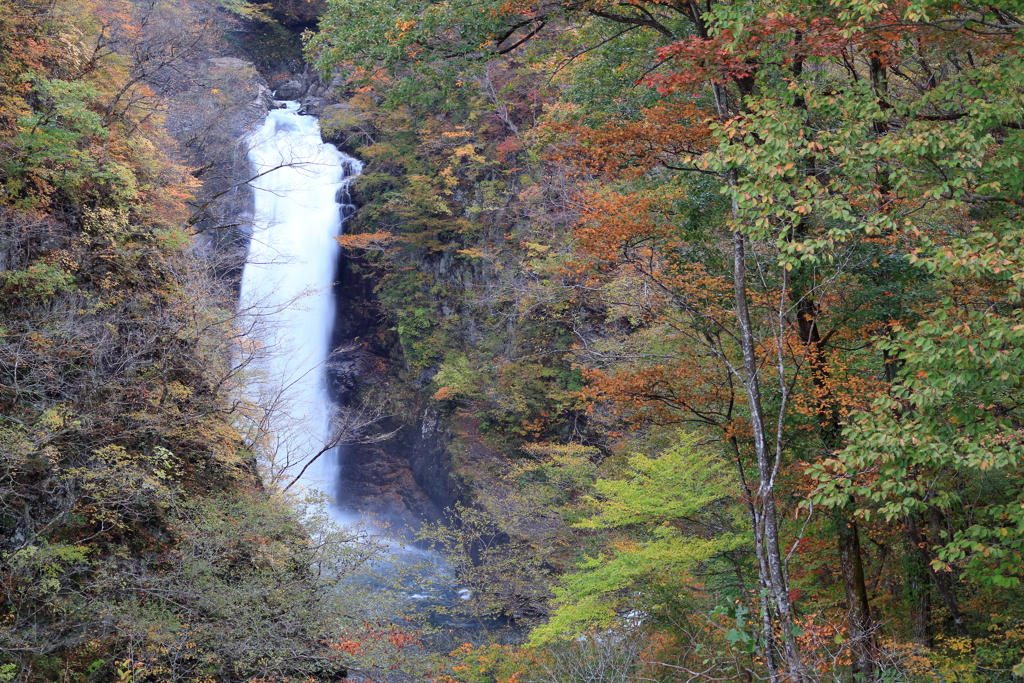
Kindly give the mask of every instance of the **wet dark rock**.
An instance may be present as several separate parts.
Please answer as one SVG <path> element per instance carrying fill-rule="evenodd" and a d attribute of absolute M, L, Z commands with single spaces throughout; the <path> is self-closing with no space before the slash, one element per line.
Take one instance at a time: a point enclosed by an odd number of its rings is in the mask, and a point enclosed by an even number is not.
<path fill-rule="evenodd" d="M 238 281 L 245 258 L 252 201 L 251 192 L 245 182 L 252 174 L 244 153 L 239 155 L 239 142 L 260 125 L 269 110 L 276 106 L 267 83 L 252 63 L 233 57 L 215 57 L 193 63 L 196 79 L 207 87 L 184 89 L 176 94 L 167 110 L 166 128 L 177 142 L 179 151 L 195 177 L 204 182 L 195 205 L 203 208 L 192 217 L 198 244 L 218 252 L 218 275 L 228 281 Z"/>
<path fill-rule="evenodd" d="M 299 100 L 305 95 L 308 88 L 308 84 L 304 84 L 298 80 L 289 80 L 275 89 L 274 95 L 277 100 Z"/>
<path fill-rule="evenodd" d="M 435 408 L 422 408 L 412 416 L 391 418 L 376 427 L 377 433 L 395 432 L 391 439 L 373 444 L 358 444 L 345 447 L 340 455 L 341 480 L 335 498 L 348 510 L 364 514 L 377 522 L 390 524 L 396 529 L 418 529 L 424 521 L 435 522 L 444 518 L 444 510 L 452 506 L 453 500 L 448 464 L 448 447 L 451 437 Z M 360 383 L 374 381 L 374 373 L 384 366 L 393 350 L 381 331 L 382 319 L 374 301 L 373 281 L 354 269 L 343 254 L 339 266 L 335 291 L 338 308 L 332 344 L 341 350 L 331 359 L 329 377 L 332 396 L 341 403 L 351 400 Z"/>
<path fill-rule="evenodd" d="M 342 480 L 338 496 L 344 507 L 367 516 L 375 522 L 388 525 L 395 529 L 417 529 L 425 522 L 436 522 L 444 519 L 444 510 L 453 504 L 447 464 L 447 435 L 438 429 L 438 417 L 429 409 L 413 424 L 394 423 L 386 426 L 399 429 L 392 439 L 377 444 L 357 445 L 346 448 L 341 457 Z"/>
<path fill-rule="evenodd" d="M 321 117 L 323 111 L 327 101 L 323 98 L 317 97 L 310 97 L 308 96 L 302 100 L 302 104 L 299 111 L 300 114 L 318 117 Z"/>

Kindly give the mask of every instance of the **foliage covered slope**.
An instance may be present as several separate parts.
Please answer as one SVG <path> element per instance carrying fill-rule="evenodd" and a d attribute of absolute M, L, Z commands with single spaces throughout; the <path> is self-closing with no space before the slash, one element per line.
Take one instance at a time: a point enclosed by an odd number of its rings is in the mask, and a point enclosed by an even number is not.
<path fill-rule="evenodd" d="M 607 628 L 611 614 L 639 645 L 630 665 L 607 659 L 598 644 L 581 655 L 617 668 L 615 676 L 693 680 L 1014 680 L 1022 674 L 1021 552 L 1024 539 L 1021 410 L 1022 65 L 1020 7 L 1014 3 L 730 2 L 337 2 L 330 5 L 307 49 L 322 67 L 350 74 L 358 116 L 344 125 L 368 166 L 360 185 L 366 204 L 344 243 L 375 276 L 381 309 L 398 337 L 393 376 L 450 410 L 463 437 L 461 467 L 496 526 L 550 560 L 546 569 L 571 572 L 559 583 L 524 562 L 533 583 L 548 584 L 555 616 L 533 641 L 586 642 L 586 627 Z M 678 439 L 701 439 L 687 458 L 719 457 L 730 461 L 729 495 L 680 519 L 608 517 L 628 489 L 645 481 L 637 450 L 672 464 Z M 558 648 L 527 653 L 468 652 L 455 677 L 518 680 L 558 660 Z M 671 542 L 664 566 L 642 573 L 643 549 Z M 701 498 L 664 476 L 659 485 L 684 508 Z M 481 440 L 505 456 L 481 464 Z M 737 524 L 747 527 L 747 542 L 733 546 Z M 714 513 L 730 523 L 706 524 Z"/>
<path fill-rule="evenodd" d="M 386 626 L 366 626 L 377 614 L 357 584 L 339 591 L 339 583 L 361 571 L 378 551 L 263 486 L 257 462 L 264 433 L 252 429 L 263 409 L 243 401 L 240 390 L 255 347 L 245 344 L 228 281 L 214 278 L 217 252 L 205 249 L 186 228 L 211 215 L 194 213 L 212 193 L 201 186 L 217 163 L 188 169 L 181 159 L 201 157 L 224 132 L 215 126 L 240 99 L 247 105 L 258 93 L 245 90 L 216 98 L 225 80 L 209 79 L 211 48 L 234 19 L 211 4 L 15 0 L 0 7 L 0 681 L 213 681 L 338 679 L 352 664 L 373 667 L 402 640 Z M 185 154 L 167 131 L 170 114 Z M 247 75 L 225 81 L 244 89 Z"/>

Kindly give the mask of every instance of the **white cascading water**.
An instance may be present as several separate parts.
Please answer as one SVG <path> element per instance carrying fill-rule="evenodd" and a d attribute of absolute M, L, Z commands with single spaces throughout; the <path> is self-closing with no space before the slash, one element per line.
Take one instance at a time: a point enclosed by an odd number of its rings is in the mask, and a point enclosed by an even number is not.
<path fill-rule="evenodd" d="M 248 138 L 250 162 L 257 177 L 251 184 L 254 192 L 254 228 L 241 284 L 242 313 L 258 323 L 258 337 L 266 353 L 260 367 L 262 379 L 254 383 L 260 405 L 280 404 L 273 422 L 274 442 L 269 449 L 285 484 L 298 476 L 297 486 L 335 496 L 338 479 L 337 449 L 330 449 L 307 467 L 310 459 L 331 443 L 331 403 L 327 390 L 325 363 L 328 359 L 336 307 L 332 290 L 340 248 L 334 237 L 340 234 L 345 218 L 354 211 L 347 189 L 363 168 L 360 162 L 323 142 L 316 118 L 299 114 L 298 102 L 285 102 L 283 108 L 270 111 L 262 127 Z M 336 504 L 330 506 L 338 518 L 343 518 Z"/>
<path fill-rule="evenodd" d="M 249 159 L 258 178 L 251 183 L 254 191 L 254 229 L 240 289 L 243 316 L 255 320 L 256 336 L 267 352 L 259 368 L 263 379 L 249 384 L 259 395 L 252 397 L 263 407 L 276 403 L 278 394 L 284 399 L 274 419 L 275 442 L 268 450 L 276 452 L 276 468 L 285 467 L 283 483 L 299 477 L 295 485 L 335 497 L 340 477 L 337 449 L 330 449 L 302 472 L 310 457 L 320 452 L 330 441 L 331 401 L 327 391 L 325 364 L 328 358 L 336 308 L 332 288 L 340 247 L 333 237 L 339 235 L 345 219 L 354 211 L 347 189 L 362 170 L 362 163 L 323 142 L 316 118 L 298 115 L 299 103 L 286 101 L 284 108 L 270 111 L 262 127 L 249 137 Z M 450 570 L 434 553 L 394 542 L 392 567 L 424 565 L 407 585 L 409 599 L 428 605 L 444 605 L 470 598 L 469 589 L 444 587 L 454 581 Z M 345 512 L 336 502 L 328 507 L 335 520 L 347 524 L 366 522 L 357 515 Z M 443 621 L 446 626 L 459 626 L 456 621 Z"/>

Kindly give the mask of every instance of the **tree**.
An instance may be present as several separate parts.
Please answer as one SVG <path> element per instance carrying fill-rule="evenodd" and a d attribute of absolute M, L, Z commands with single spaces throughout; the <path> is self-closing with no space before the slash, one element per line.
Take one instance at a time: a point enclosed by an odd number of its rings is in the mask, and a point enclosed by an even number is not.
<path fill-rule="evenodd" d="M 652 584 L 692 582 L 697 573 L 711 574 L 707 567 L 733 551 L 748 544 L 750 539 L 742 531 L 742 512 L 735 507 L 729 464 L 712 452 L 700 452 L 693 438 L 680 435 L 679 444 L 653 458 L 638 454 L 629 459 L 628 468 L 621 479 L 598 479 L 594 486 L 593 515 L 574 526 L 582 529 L 607 530 L 619 537 L 611 542 L 609 553 L 584 559 L 579 571 L 564 576 L 555 593 L 556 610 L 548 622 L 531 633 L 534 644 L 571 637 L 591 627 L 619 629 L 631 610 L 640 610 L 632 619 L 651 618 L 646 612 L 658 608 L 647 604 Z"/>
<path fill-rule="evenodd" d="M 323 66 L 349 69 L 357 80 L 384 93 L 390 106 L 464 107 L 476 80 L 503 56 L 550 70 L 564 94 L 547 112 L 551 158 L 569 166 L 584 185 L 577 253 L 561 266 L 575 274 L 579 300 L 596 301 L 615 327 L 572 321 L 596 413 L 609 404 L 608 424 L 653 426 L 683 419 L 713 427 L 732 450 L 744 484 L 762 593 L 761 624 L 768 676 L 801 680 L 813 676 L 812 655 L 801 651 L 793 623 L 795 596 L 784 561 L 801 546 L 801 529 L 782 522 L 780 491 L 799 491 L 806 462 L 819 480 L 840 475 L 813 504 L 826 503 L 844 587 L 846 624 L 855 654 L 851 673 L 873 680 L 880 667 L 860 534 L 877 506 L 900 521 L 910 557 L 924 552 L 937 569 L 960 562 L 1009 586 L 1013 571 L 992 558 L 1016 556 L 1015 480 L 981 474 L 996 466 L 1017 477 L 1016 386 L 1008 365 L 1016 359 L 1016 292 L 1020 65 L 1016 56 L 1019 24 L 1012 7 L 911 3 L 883 7 L 857 1 L 824 6 L 789 3 L 769 8 L 754 4 L 500 4 L 481 12 L 479 4 L 332 4 L 311 49 Z M 949 574 L 929 572 L 951 613 L 960 613 Z M 974 503 L 961 519 L 950 512 L 968 491 L 993 503 Z M 613 72 L 638 78 L 664 98 L 631 90 Z M 943 328 L 953 318 L 960 324 L 952 335 Z"/>

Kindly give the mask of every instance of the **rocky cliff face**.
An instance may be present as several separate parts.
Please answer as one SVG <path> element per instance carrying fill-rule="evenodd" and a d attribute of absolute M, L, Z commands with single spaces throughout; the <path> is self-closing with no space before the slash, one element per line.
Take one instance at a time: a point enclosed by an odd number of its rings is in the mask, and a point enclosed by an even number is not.
<path fill-rule="evenodd" d="M 373 522 L 388 525 L 395 529 L 417 529 L 424 521 L 433 522 L 441 520 L 453 501 L 448 477 L 447 456 L 448 435 L 433 409 L 427 408 L 412 422 L 391 421 L 383 426 L 398 429 L 390 440 L 376 444 L 351 446 L 342 452 L 342 480 L 339 486 L 339 499 Z"/>
<path fill-rule="evenodd" d="M 202 191 L 193 202 L 192 231 L 220 258 L 220 276 L 230 279 L 239 278 L 247 247 L 252 209 L 251 191 L 246 182 L 251 175 L 243 143 L 246 135 L 263 121 L 268 110 L 275 105 L 269 86 L 251 62 L 233 57 L 214 57 L 196 64 L 194 78 L 203 87 L 184 90 L 172 99 L 168 108 L 168 130 L 175 138 L 194 176 L 203 182 Z"/>
<path fill-rule="evenodd" d="M 435 407 L 421 407 L 410 415 L 389 418 L 375 427 L 378 433 L 393 433 L 392 437 L 378 443 L 345 446 L 341 455 L 341 478 L 336 497 L 348 509 L 366 516 L 375 523 L 386 524 L 396 529 L 416 529 L 425 521 L 441 520 L 457 495 L 450 479 L 448 450 L 451 436 Z M 333 346 L 341 350 L 328 370 L 334 399 L 343 404 L 353 401 L 361 386 L 381 380 L 381 369 L 395 352 L 393 334 L 386 329 L 375 300 L 372 281 L 360 274 L 344 253 L 339 266 L 338 281 L 335 288 L 338 310 L 333 337 Z"/>

